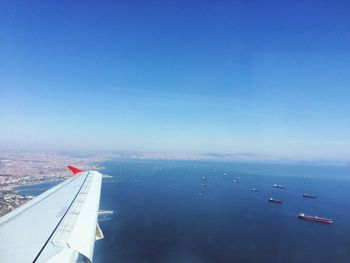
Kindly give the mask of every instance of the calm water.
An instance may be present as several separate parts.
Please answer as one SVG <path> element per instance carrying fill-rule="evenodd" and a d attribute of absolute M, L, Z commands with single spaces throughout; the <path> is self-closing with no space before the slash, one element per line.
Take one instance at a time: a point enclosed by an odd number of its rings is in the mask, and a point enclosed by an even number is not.
<path fill-rule="evenodd" d="M 15 188 L 20 194 L 25 195 L 29 195 L 36 196 L 47 190 L 60 183 L 62 181 L 56 181 L 52 182 L 48 182 L 40 184 L 33 185 L 27 186 L 20 186 Z"/>
<path fill-rule="evenodd" d="M 105 173 L 115 177 L 111 179 L 104 179 L 100 208 L 114 210 L 115 214 L 99 223 L 105 234 L 105 239 L 95 243 L 95 262 L 261 262 L 350 262 L 350 167 L 242 164 L 214 162 L 135 161 L 118 161 L 107 163 Z M 326 225 L 298 220 L 296 215 L 301 212 L 335 219 L 334 225 Z M 269 196 L 284 200 L 283 206 L 266 202 Z M 317 199 L 305 199 L 300 196 L 305 192 L 317 195 Z M 288 186 L 285 190 L 272 188 L 274 183 Z M 207 187 L 201 186 L 202 176 L 206 176 Z M 250 191 L 252 187 L 259 189 L 258 193 Z M 239 184 L 232 182 L 240 177 Z"/>

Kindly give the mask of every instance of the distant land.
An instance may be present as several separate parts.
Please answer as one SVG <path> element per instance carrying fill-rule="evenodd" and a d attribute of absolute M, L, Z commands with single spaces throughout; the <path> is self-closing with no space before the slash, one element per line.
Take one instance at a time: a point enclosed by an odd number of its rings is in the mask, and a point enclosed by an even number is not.
<path fill-rule="evenodd" d="M 141 160 L 172 160 L 225 161 L 248 162 L 283 163 L 294 163 L 312 165 L 350 165 L 350 161 L 314 160 L 305 160 L 293 158 L 280 158 L 272 155 L 252 153 L 234 153 L 230 154 L 214 153 L 165 153 L 147 152 L 125 151 L 95 152 L 74 152 L 54 151 L 50 152 L 38 151 L 4 151 L 0 153 L 0 190 L 12 190 L 15 186 L 34 184 L 50 181 L 62 180 L 71 175 L 65 166 L 70 165 L 76 166 L 82 169 L 93 169 L 100 170 L 104 168 L 100 165 L 105 161 L 118 159 Z"/>
<path fill-rule="evenodd" d="M 73 154 L 53 152 L 23 151 L 8 151 L 0 153 L 0 216 L 1 216 L 9 212 L 33 198 L 32 196 L 23 196 L 17 192 L 15 188 L 19 186 L 39 184 L 46 182 L 59 182 L 70 176 L 70 173 L 66 167 L 68 165 L 74 165 L 82 168 L 83 169 L 103 169 L 98 164 L 106 160 L 104 157 L 89 154 L 85 155 L 80 154 L 80 156 Z"/>
<path fill-rule="evenodd" d="M 50 152 L 38 151 L 4 151 L 0 153 L 0 216 L 7 213 L 32 198 L 20 195 L 16 192 L 15 188 L 19 186 L 39 184 L 46 182 L 62 181 L 71 175 L 66 166 L 71 165 L 84 169 L 88 169 L 103 170 L 102 163 L 111 160 L 123 159 L 128 160 L 160 160 L 203 161 L 251 162 L 276 163 L 295 163 L 309 165 L 350 165 L 350 161 L 306 160 L 280 158 L 271 155 L 251 153 L 234 153 L 230 154 L 212 153 L 197 153 L 193 154 L 185 153 L 166 153 L 123 151 L 97 152 L 78 152 L 54 151 Z"/>

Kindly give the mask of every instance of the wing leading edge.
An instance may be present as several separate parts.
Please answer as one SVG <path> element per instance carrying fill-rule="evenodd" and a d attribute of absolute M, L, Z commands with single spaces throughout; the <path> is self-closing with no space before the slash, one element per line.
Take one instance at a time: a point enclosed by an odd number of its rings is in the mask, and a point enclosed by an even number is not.
<path fill-rule="evenodd" d="M 0 218 L 0 262 L 75 262 L 79 261 L 86 262 L 92 262 L 101 189 L 102 175 L 96 171 L 79 171 L 74 177 L 70 178 L 40 195 L 19 208 Z"/>

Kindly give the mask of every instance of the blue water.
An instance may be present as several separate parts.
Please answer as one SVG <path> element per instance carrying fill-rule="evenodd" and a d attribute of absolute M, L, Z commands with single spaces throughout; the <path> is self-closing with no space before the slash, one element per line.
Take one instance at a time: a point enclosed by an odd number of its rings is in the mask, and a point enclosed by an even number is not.
<path fill-rule="evenodd" d="M 95 257 L 96 262 L 258 262 L 350 262 L 350 167 L 242 164 L 211 162 L 132 161 L 128 162 L 108 162 L 106 173 L 115 176 L 115 180 L 104 180 L 101 207 L 118 211 L 109 221 L 100 222 L 106 237 L 100 242 L 96 242 Z M 336 221 L 332 226 L 298 220 L 296 215 L 301 212 L 332 218 Z M 269 196 L 284 200 L 283 206 L 266 202 Z M 300 196 L 304 191 L 317 195 L 317 200 L 305 199 Z M 288 189 L 282 190 L 271 187 L 275 183 L 285 185 Z M 203 176 L 207 176 L 207 191 L 201 185 Z M 234 184 L 232 179 L 240 177 L 240 184 Z M 251 187 L 259 188 L 259 193 L 252 192 Z M 198 193 L 204 193 L 201 198 Z"/>
<path fill-rule="evenodd" d="M 96 242 L 94 258 L 96 262 L 264 262 L 350 262 L 350 167 L 333 166 L 314 166 L 211 162 L 149 161 L 115 161 L 106 163 L 105 173 L 113 176 L 112 180 L 104 178 L 100 208 L 116 211 L 113 215 L 99 222 L 106 239 Z M 332 225 L 309 222 L 296 219 L 300 211 L 307 214 L 333 218 L 336 222 Z M 282 205 L 268 203 L 267 198 L 271 196 L 283 200 Z M 305 192 L 317 195 L 317 199 L 304 199 L 301 195 Z M 275 183 L 285 185 L 287 189 L 276 189 L 271 186 Z M 206 176 L 207 187 L 201 186 L 202 176 Z M 250 191 L 252 187 L 259 189 L 258 193 Z M 232 182 L 240 177 L 239 184 Z"/>
<path fill-rule="evenodd" d="M 31 185 L 26 186 L 26 185 L 16 187 L 15 190 L 19 193 L 23 195 L 29 195 L 36 196 L 49 189 L 60 183 L 62 181 L 53 181 L 51 182 L 47 182 L 39 184 Z"/>

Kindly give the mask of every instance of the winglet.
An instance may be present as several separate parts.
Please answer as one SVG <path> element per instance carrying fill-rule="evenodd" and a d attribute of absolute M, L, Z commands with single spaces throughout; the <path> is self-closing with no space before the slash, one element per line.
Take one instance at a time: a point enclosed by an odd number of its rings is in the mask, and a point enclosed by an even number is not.
<path fill-rule="evenodd" d="M 68 168 L 73 172 L 71 173 L 76 174 L 82 172 L 84 171 L 82 170 L 81 170 L 75 167 L 71 166 L 67 166 L 67 168 Z"/>

